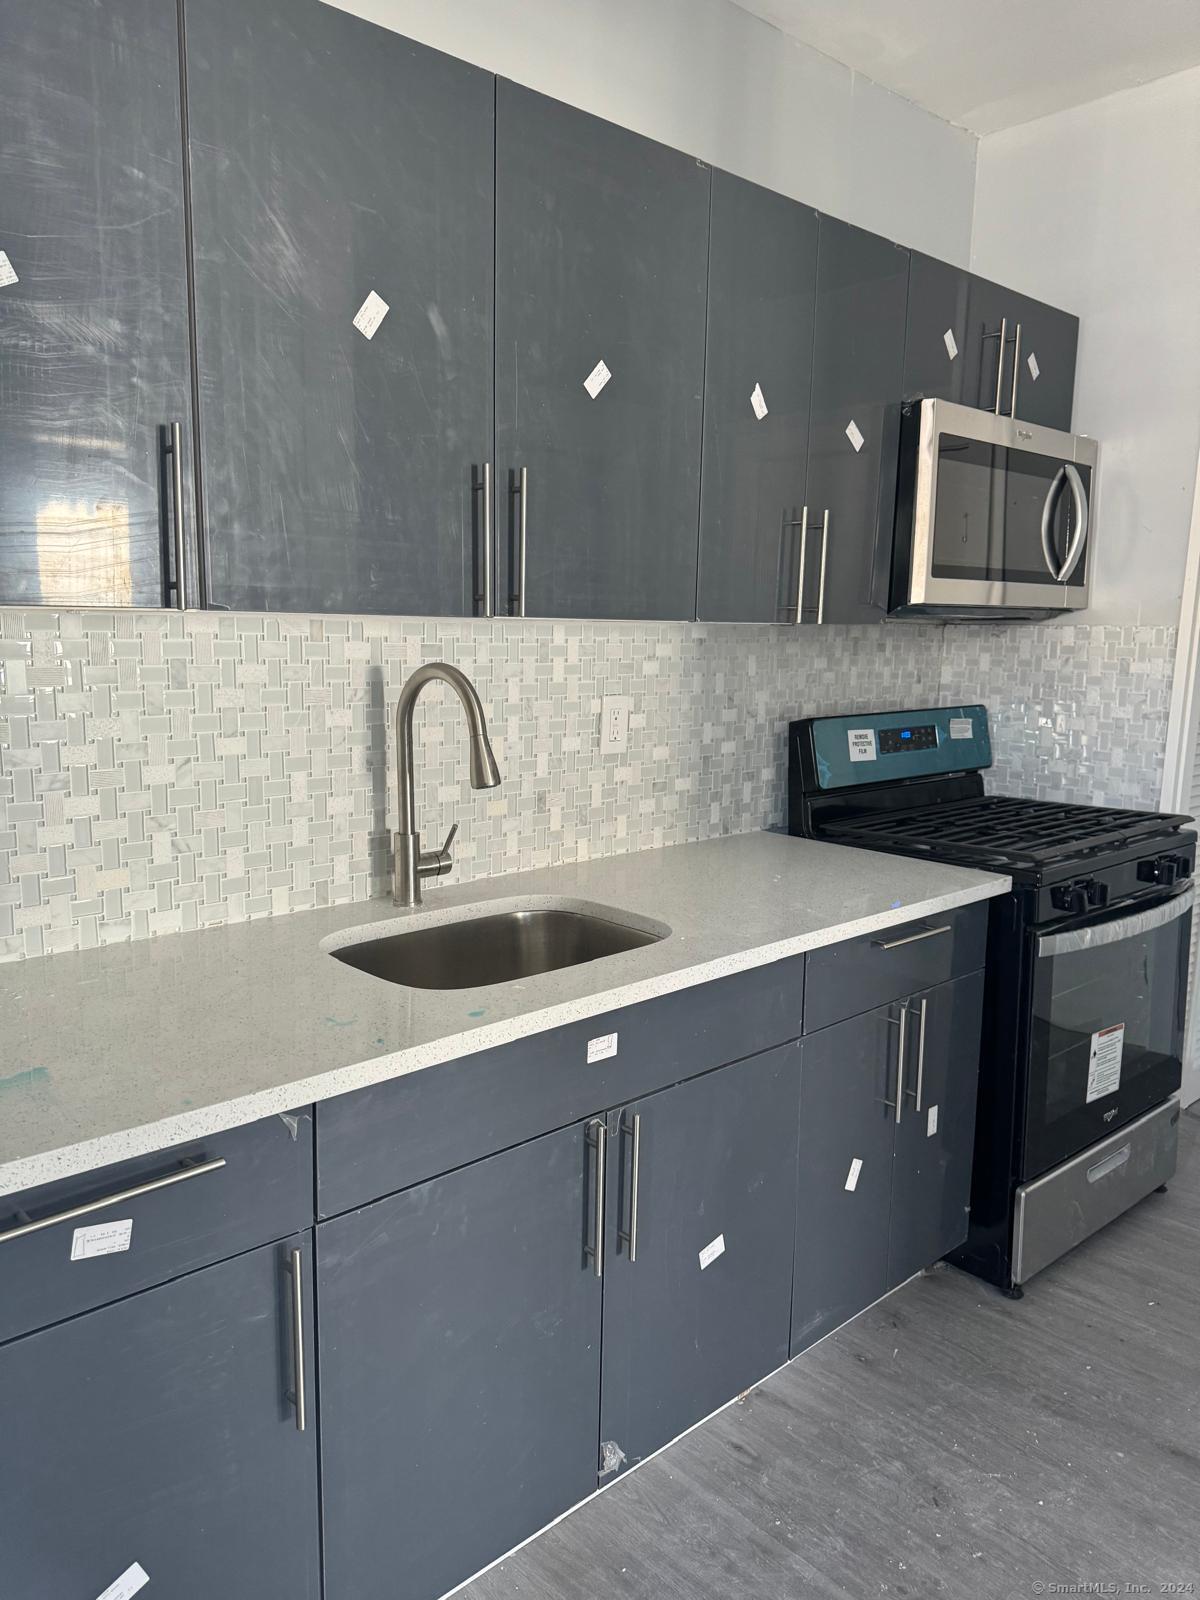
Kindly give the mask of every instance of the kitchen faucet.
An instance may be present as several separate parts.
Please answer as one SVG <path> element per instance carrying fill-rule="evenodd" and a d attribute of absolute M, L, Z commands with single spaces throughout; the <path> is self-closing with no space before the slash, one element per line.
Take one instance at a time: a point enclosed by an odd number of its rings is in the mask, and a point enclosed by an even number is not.
<path fill-rule="evenodd" d="M 452 866 L 451 846 L 459 825 L 454 822 L 443 845 L 438 851 L 422 851 L 414 820 L 415 807 L 413 729 L 414 708 L 424 686 L 436 680 L 446 682 L 457 694 L 467 718 L 470 742 L 470 784 L 476 790 L 499 786 L 501 778 L 488 735 L 485 717 L 477 691 L 464 672 L 444 662 L 423 663 L 409 678 L 402 689 L 396 708 L 396 747 L 399 819 L 394 842 L 393 900 L 396 905 L 413 906 L 422 903 L 421 879 L 446 875 Z"/>

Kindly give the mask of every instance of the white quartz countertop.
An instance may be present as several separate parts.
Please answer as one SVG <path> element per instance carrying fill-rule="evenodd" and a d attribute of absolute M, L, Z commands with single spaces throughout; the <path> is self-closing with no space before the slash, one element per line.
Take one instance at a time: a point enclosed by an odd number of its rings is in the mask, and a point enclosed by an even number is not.
<path fill-rule="evenodd" d="M 425 906 L 400 912 L 388 901 L 364 902 L 0 966 L 0 1196 L 181 1143 L 731 973 L 1003 893 L 1011 886 L 1006 877 L 761 832 L 427 889 Z M 636 924 L 665 924 L 672 930 L 659 943 L 515 982 L 454 990 L 418 990 L 381 981 L 329 956 L 328 946 L 405 930 L 417 921 L 444 920 L 549 899 L 563 907 L 609 908 Z"/>

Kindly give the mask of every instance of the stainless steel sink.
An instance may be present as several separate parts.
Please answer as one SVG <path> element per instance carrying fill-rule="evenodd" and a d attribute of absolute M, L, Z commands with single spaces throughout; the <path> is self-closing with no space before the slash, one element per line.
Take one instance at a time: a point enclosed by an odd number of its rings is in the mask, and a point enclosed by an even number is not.
<path fill-rule="evenodd" d="M 579 911 L 559 909 L 530 909 L 509 911 L 436 924 L 379 938 L 344 945 L 330 951 L 338 960 L 389 982 L 423 989 L 454 989 L 509 982 L 642 947 L 664 938 L 669 930 L 640 927 Z"/>

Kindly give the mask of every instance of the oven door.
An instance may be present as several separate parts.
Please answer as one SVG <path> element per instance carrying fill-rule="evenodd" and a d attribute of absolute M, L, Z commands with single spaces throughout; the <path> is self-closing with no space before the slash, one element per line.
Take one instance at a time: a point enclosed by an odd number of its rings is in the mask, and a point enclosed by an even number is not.
<path fill-rule="evenodd" d="M 1171 894 L 1126 903 L 1125 907 L 1077 920 L 1034 938 L 1032 1007 L 1022 1179 L 1029 1181 L 1159 1104 L 1180 1086 L 1193 889 L 1190 885 Z"/>
<path fill-rule="evenodd" d="M 908 604 L 936 610 L 1014 610 L 1043 614 L 1086 606 L 1095 522 L 1094 492 L 1098 450 L 1094 441 L 941 401 L 919 403 Z"/>

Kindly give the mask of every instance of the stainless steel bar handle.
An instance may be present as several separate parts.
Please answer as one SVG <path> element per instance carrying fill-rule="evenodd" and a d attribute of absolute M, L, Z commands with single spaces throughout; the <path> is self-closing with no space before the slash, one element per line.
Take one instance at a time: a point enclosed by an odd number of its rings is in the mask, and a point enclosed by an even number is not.
<path fill-rule="evenodd" d="M 920 1001 L 916 1084 L 915 1095 L 915 1111 L 922 1112 L 923 1084 L 928 996 L 923 996 Z"/>
<path fill-rule="evenodd" d="M 802 516 L 798 521 L 794 519 L 788 522 L 787 527 L 800 527 L 799 557 L 796 588 L 795 619 L 796 626 L 801 624 L 807 544 L 808 516 L 808 505 L 804 504 L 802 511 Z"/>
<path fill-rule="evenodd" d="M 492 581 L 492 544 L 493 502 L 492 463 L 486 460 L 482 467 L 482 478 L 478 490 L 482 495 L 483 503 L 481 529 L 482 542 L 479 567 L 480 577 L 480 591 L 476 595 L 476 604 L 482 608 L 481 614 L 485 618 L 492 618 L 494 611 Z"/>
<path fill-rule="evenodd" d="M 823 515 L 817 616 L 818 625 L 822 624 L 824 619 L 825 586 L 826 582 L 827 555 L 830 514 L 829 508 L 825 508 Z"/>
<path fill-rule="evenodd" d="M 1013 372 L 1010 399 L 1010 417 L 1015 419 L 1018 390 L 1022 327 L 1018 321 L 1016 327 L 1014 347 Z"/>
<path fill-rule="evenodd" d="M 899 1016 L 896 1020 L 899 1030 L 897 1052 L 896 1083 L 894 1109 L 894 1119 L 897 1126 L 901 1123 L 903 1102 L 907 1033 L 906 1026 L 908 1013 L 906 1004 L 902 1003 L 900 1007 Z"/>
<path fill-rule="evenodd" d="M 184 1167 L 160 1177 L 42 1219 L 25 1223 L 0 1234 L 0 1244 L 54 1226 L 125 1203 L 139 1197 L 218 1170 L 226 1165 L 225 1158 L 216 1158 L 206 1162 Z"/>
<path fill-rule="evenodd" d="M 640 1114 L 635 1113 L 630 1117 L 629 1130 L 632 1139 L 631 1156 L 631 1176 L 628 1227 L 619 1231 L 618 1242 L 627 1245 L 630 1264 L 636 1262 L 640 1163 Z M 622 1117 L 622 1133 L 626 1132 L 626 1123 Z"/>
<path fill-rule="evenodd" d="M 1081 476 L 1073 463 L 1066 463 L 1062 469 L 1071 490 L 1076 516 L 1076 523 L 1062 567 L 1058 574 L 1058 581 L 1065 583 L 1070 579 L 1081 557 L 1088 530 L 1089 520 L 1088 501 Z"/>
<path fill-rule="evenodd" d="M 595 1276 L 600 1279 L 603 1275 L 604 1253 L 604 1217 L 607 1126 L 601 1118 L 587 1125 L 586 1144 L 595 1151 L 595 1163 L 593 1196 L 594 1218 L 593 1242 L 585 1246 L 585 1256 L 593 1262 Z"/>
<path fill-rule="evenodd" d="M 1065 466 L 1060 466 L 1048 488 L 1043 503 L 1041 518 L 1041 543 L 1044 562 L 1048 571 L 1053 579 L 1058 580 L 1059 569 L 1056 563 L 1051 541 L 1053 512 L 1062 486 L 1065 481 Z"/>
<path fill-rule="evenodd" d="M 940 925 L 936 927 L 923 929 L 915 933 L 893 940 L 872 940 L 874 947 L 887 951 L 930 938 L 951 932 L 951 925 Z"/>
<path fill-rule="evenodd" d="M 291 1279 L 292 1321 L 292 1351 L 294 1388 L 288 1391 L 287 1398 L 294 1407 L 297 1431 L 304 1432 L 306 1428 L 305 1349 L 303 1315 L 304 1308 L 302 1275 L 303 1259 L 302 1250 L 298 1247 L 290 1249 L 288 1267 Z"/>
<path fill-rule="evenodd" d="M 516 586 L 510 589 L 509 609 L 511 614 L 524 619 L 526 612 L 527 503 L 528 499 L 528 468 L 523 466 L 519 470 L 518 479 L 509 492 L 519 499 L 517 530 Z"/>
<path fill-rule="evenodd" d="M 176 607 L 181 610 L 187 609 L 186 545 L 183 516 L 182 424 L 177 421 L 169 424 L 169 442 L 166 448 L 171 460 L 172 532 L 175 566 Z"/>
<path fill-rule="evenodd" d="M 997 370 L 993 412 L 997 415 L 1001 415 L 1001 402 L 1004 358 L 1007 340 L 1007 318 L 1002 320 L 998 343 Z"/>

